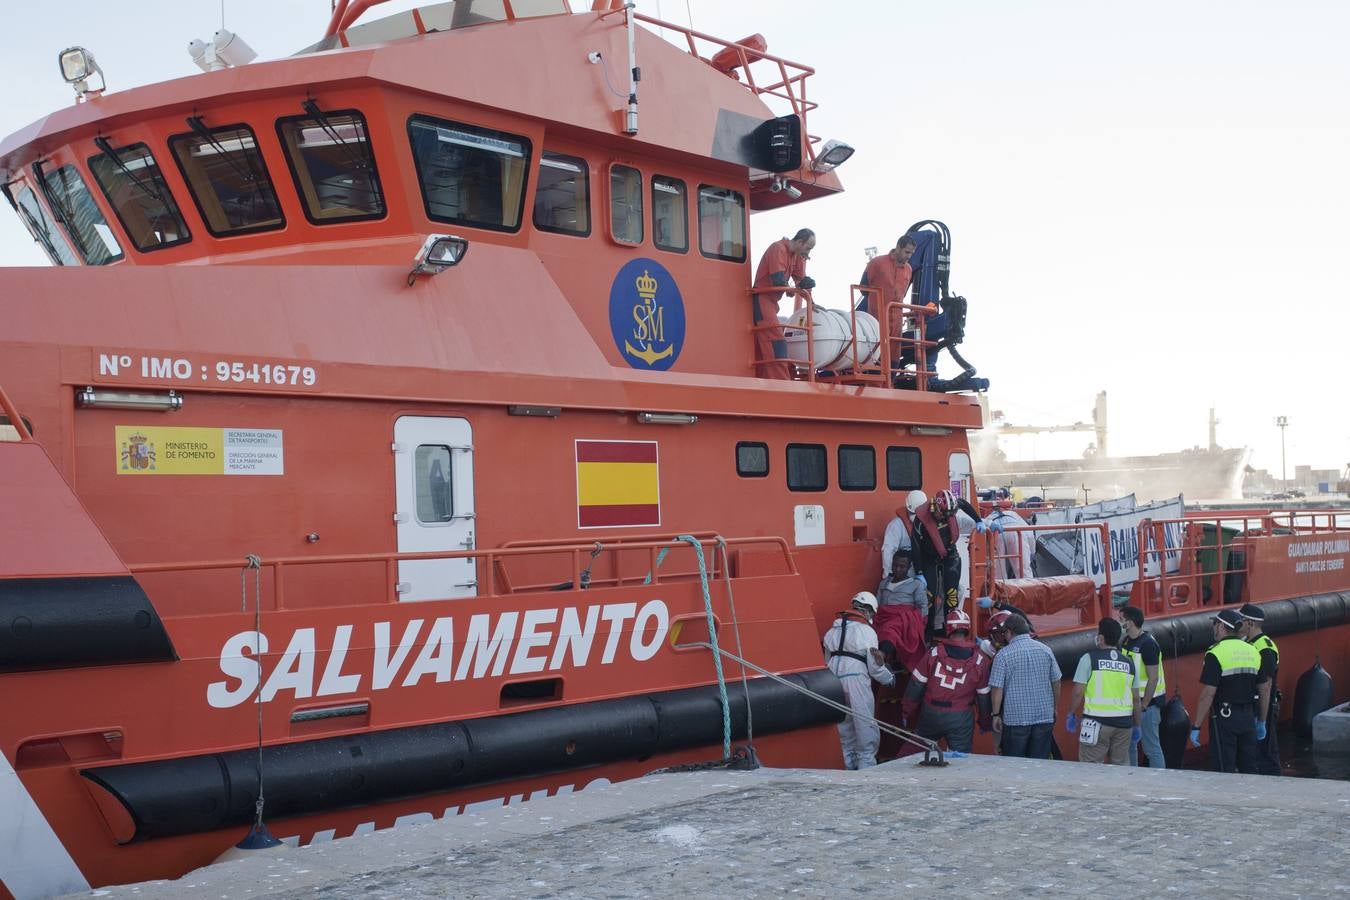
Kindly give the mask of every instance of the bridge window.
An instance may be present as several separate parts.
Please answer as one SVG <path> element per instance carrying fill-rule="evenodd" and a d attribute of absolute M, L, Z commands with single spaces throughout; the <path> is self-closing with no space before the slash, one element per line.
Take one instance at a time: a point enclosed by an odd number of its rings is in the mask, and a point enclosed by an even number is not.
<path fill-rule="evenodd" d="M 887 447 L 886 461 L 888 489 L 894 491 L 905 491 L 919 489 L 922 485 L 922 476 L 921 453 L 917 447 Z"/>
<path fill-rule="evenodd" d="M 283 118 L 277 122 L 278 135 L 285 151 L 289 167 L 308 220 L 316 224 L 357 221 L 384 217 L 387 210 L 364 118 L 356 111 L 322 112 L 315 106 L 306 106 L 312 115 Z"/>
<path fill-rule="evenodd" d="M 610 188 L 611 234 L 615 241 L 627 244 L 641 244 L 644 236 L 642 179 L 640 171 L 627 165 L 613 164 L 610 169 Z"/>
<path fill-rule="evenodd" d="M 684 253 L 688 250 L 687 204 L 687 191 L 684 181 L 677 179 L 658 175 L 652 177 L 652 192 L 654 244 L 659 249 L 673 252 Z"/>
<path fill-rule="evenodd" d="M 533 217 L 534 227 L 546 231 L 587 237 L 591 231 L 589 215 L 589 168 L 586 160 L 576 157 L 545 151 L 541 155 Z"/>
<path fill-rule="evenodd" d="M 766 477 L 769 473 L 769 457 L 767 445 L 761 442 L 750 442 L 745 441 L 736 443 L 736 466 L 737 474 L 742 477 Z"/>
<path fill-rule="evenodd" d="M 106 152 L 89 160 L 89 168 L 125 231 L 139 251 L 147 252 L 187 242 L 190 238 L 189 230 L 153 156 L 145 142 L 115 149 L 105 141 L 99 144 Z"/>
<path fill-rule="evenodd" d="M 700 250 L 707 257 L 738 262 L 743 262 L 746 258 L 745 203 L 743 195 L 733 190 L 703 185 L 699 187 L 698 206 Z"/>
<path fill-rule="evenodd" d="M 870 491 L 876 488 L 875 451 L 873 447 L 865 445 L 840 445 L 838 449 L 838 475 L 840 489 L 847 491 Z"/>
<path fill-rule="evenodd" d="M 788 444 L 786 450 L 787 482 L 790 491 L 825 491 L 828 486 L 827 457 L 826 446 L 817 444 Z"/>
<path fill-rule="evenodd" d="M 41 204 L 32 189 L 25 186 L 20 190 L 15 204 L 21 218 L 36 242 L 40 244 L 54 265 L 61 266 L 70 266 L 79 265 L 79 261 L 72 248 Z"/>
<path fill-rule="evenodd" d="M 77 170 L 72 165 L 65 165 L 48 172 L 42 171 L 40 165 L 35 165 L 35 170 L 39 173 L 44 193 L 55 216 L 62 222 L 76 250 L 86 263 L 92 265 L 103 265 L 120 260 L 124 255 L 106 220 Z"/>
<path fill-rule="evenodd" d="M 436 221 L 500 231 L 517 232 L 522 221 L 526 176 L 531 150 L 529 139 L 507 133 L 415 115 L 409 121 L 409 134 L 427 216 Z"/>
<path fill-rule="evenodd" d="M 218 238 L 281 228 L 285 224 L 276 193 L 251 129 L 243 124 L 210 129 L 202 125 L 198 131 L 170 137 L 169 145 L 195 203 L 210 233 Z"/>

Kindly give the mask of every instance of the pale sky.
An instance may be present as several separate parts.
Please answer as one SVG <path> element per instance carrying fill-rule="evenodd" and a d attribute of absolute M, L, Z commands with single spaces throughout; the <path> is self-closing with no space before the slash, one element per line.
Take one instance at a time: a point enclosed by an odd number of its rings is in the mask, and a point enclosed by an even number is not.
<path fill-rule="evenodd" d="M 914 220 L 940 218 L 953 229 L 952 289 L 971 300 L 965 355 L 993 382 L 990 404 L 1021 424 L 1087 421 L 1096 391 L 1109 391 L 1112 453 L 1152 453 L 1205 444 L 1208 407 L 1218 407 L 1220 444 L 1251 446 L 1256 467 L 1280 469 L 1279 415 L 1289 416 L 1288 463 L 1340 469 L 1350 462 L 1350 426 L 1344 396 L 1350 293 L 1341 267 L 1350 238 L 1350 3 L 1296 0 L 1275 4 L 1230 0 L 1138 0 L 1127 4 L 1069 0 L 836 3 L 639 0 L 638 10 L 731 39 L 760 31 L 773 53 L 815 67 L 809 90 L 821 105 L 808 122 L 812 133 L 847 140 L 859 151 L 840 171 L 844 195 L 751 219 L 755 251 L 804 225 L 819 234 L 811 265 L 819 301 L 842 307 L 872 245 L 886 249 Z M 70 1 L 11 10 L 0 38 L 0 77 L 7 88 L 0 128 L 7 135 L 73 99 L 57 72 L 57 52 L 78 43 L 95 52 L 113 91 L 194 73 L 185 44 L 220 27 L 221 0 Z M 226 23 L 268 59 L 289 54 L 321 36 L 330 0 L 225 0 Z M 43 265 L 46 261 L 11 212 L 0 207 L 0 265 Z M 1014 456 L 1077 455 L 1092 438 L 1085 434 L 1018 438 L 1003 445 Z M 423 5 L 396 0 L 369 15 Z"/>

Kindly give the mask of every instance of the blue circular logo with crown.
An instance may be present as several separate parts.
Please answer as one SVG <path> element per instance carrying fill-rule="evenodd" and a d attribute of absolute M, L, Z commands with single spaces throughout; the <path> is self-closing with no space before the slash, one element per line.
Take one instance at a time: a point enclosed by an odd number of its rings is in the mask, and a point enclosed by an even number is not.
<path fill-rule="evenodd" d="M 638 369 L 665 371 L 671 368 L 679 357 L 684 342 L 686 326 L 685 309 L 677 283 L 665 267 L 653 259 L 637 258 L 623 265 L 612 283 L 609 301 L 609 317 L 613 339 L 620 354 L 629 366 Z"/>

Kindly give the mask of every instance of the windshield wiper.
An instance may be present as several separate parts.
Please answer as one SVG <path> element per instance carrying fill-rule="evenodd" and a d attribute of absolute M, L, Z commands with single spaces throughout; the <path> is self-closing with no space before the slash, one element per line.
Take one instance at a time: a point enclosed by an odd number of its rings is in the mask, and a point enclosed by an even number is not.
<path fill-rule="evenodd" d="M 93 143 L 111 159 L 126 178 L 147 196 L 164 205 L 168 205 L 163 196 L 155 189 L 148 185 L 133 173 L 125 163 L 118 152 L 104 136 L 94 137 Z"/>
<path fill-rule="evenodd" d="M 21 205 L 15 200 L 11 187 L 18 181 L 11 181 L 0 184 L 0 190 L 13 208 L 27 225 L 35 241 L 43 246 L 52 260 L 58 265 L 63 265 L 52 236 L 45 223 L 41 218 L 36 217 L 25 207 Z"/>
<path fill-rule="evenodd" d="M 307 100 L 302 103 L 303 110 L 314 119 L 329 138 L 345 152 L 351 162 L 357 169 L 373 171 L 367 141 L 349 142 L 342 139 L 333 125 L 314 100 Z M 354 143 L 359 143 L 362 149 L 359 153 L 354 149 Z"/>
<path fill-rule="evenodd" d="M 74 224 L 74 212 L 65 204 L 69 197 L 69 191 L 61 168 L 56 171 L 61 180 L 61 186 L 65 194 L 65 199 L 58 198 L 42 169 L 43 162 L 40 160 L 33 163 L 32 169 L 41 188 L 59 222 L 64 225 L 68 236 L 82 258 L 87 262 L 90 258 L 88 249 Z"/>

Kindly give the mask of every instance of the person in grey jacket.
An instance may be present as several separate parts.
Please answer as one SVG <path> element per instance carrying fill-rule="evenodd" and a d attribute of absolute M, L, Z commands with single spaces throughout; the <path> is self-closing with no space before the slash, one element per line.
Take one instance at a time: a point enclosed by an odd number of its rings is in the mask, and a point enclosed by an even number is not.
<path fill-rule="evenodd" d="M 930 606 L 922 574 L 911 577 L 910 572 L 911 559 L 908 549 L 899 549 L 893 554 L 890 573 L 879 584 L 876 593 L 880 606 L 884 607 L 889 606 L 906 605 L 915 607 L 926 620 Z"/>

